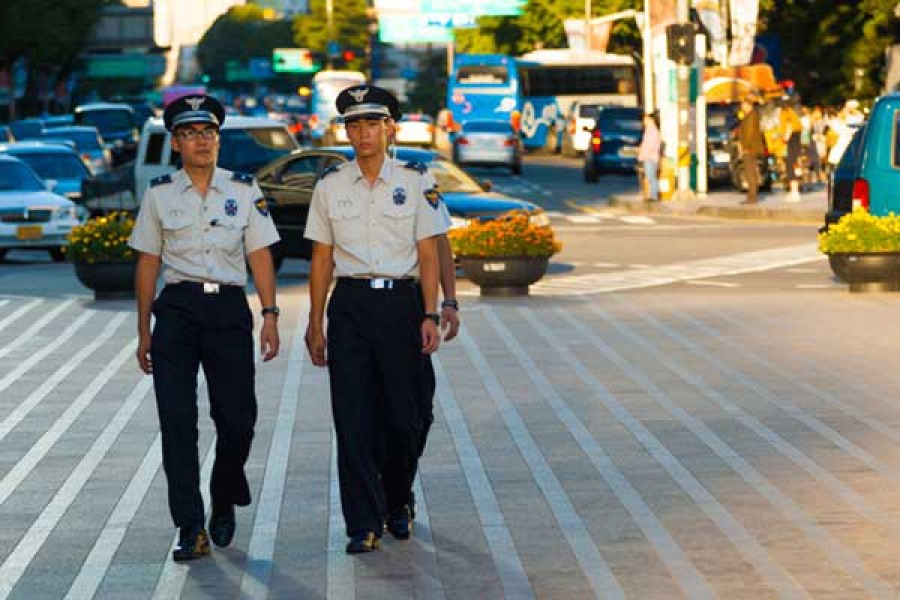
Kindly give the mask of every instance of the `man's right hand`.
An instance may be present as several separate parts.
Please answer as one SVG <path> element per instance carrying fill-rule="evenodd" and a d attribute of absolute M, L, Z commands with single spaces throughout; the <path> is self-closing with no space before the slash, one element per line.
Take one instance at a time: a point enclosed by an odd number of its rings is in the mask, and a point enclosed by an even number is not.
<path fill-rule="evenodd" d="M 306 344 L 310 357 L 311 361 L 315 366 L 322 367 L 327 366 L 326 351 L 326 338 L 320 326 L 314 328 L 311 324 L 308 325 L 305 337 Z"/>
<path fill-rule="evenodd" d="M 146 374 L 152 374 L 152 362 L 150 353 L 151 347 L 151 337 L 148 335 L 140 335 L 136 355 L 140 369 Z"/>

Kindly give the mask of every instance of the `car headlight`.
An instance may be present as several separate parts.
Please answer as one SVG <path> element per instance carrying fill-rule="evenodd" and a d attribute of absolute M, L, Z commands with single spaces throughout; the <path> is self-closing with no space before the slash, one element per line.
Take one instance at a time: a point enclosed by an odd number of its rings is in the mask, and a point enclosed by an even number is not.
<path fill-rule="evenodd" d="M 452 229 L 466 227 L 470 224 L 470 220 L 461 217 L 451 216 L 451 223 L 450 228 Z"/>
<path fill-rule="evenodd" d="M 549 226 L 551 223 L 549 215 L 544 211 L 538 211 L 540 212 L 535 212 L 530 215 L 529 220 L 530 224 L 536 226 L 542 227 Z"/>

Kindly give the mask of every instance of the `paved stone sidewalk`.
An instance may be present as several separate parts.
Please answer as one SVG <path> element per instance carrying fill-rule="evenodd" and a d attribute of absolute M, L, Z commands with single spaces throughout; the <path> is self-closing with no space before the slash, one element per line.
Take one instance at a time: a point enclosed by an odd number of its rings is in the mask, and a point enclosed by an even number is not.
<path fill-rule="evenodd" d="M 167 560 L 175 536 L 168 520 L 153 391 L 134 365 L 134 317 L 130 301 L 97 304 L 83 297 L 40 299 L 0 296 L 0 598 L 466 598 L 636 598 L 642 600 L 684 598 L 894 598 L 900 588 L 900 410 L 895 402 L 897 337 L 877 334 L 900 317 L 900 306 L 885 297 L 848 296 L 843 290 L 785 293 L 623 291 L 587 299 L 541 298 L 466 302 L 464 334 L 438 353 L 436 421 L 418 482 L 419 516 L 411 542 L 386 539 L 382 551 L 362 557 L 344 556 L 326 372 L 309 364 L 302 339 L 308 308 L 303 288 L 283 296 L 282 357 L 259 367 L 260 418 L 248 469 L 255 503 L 238 511 L 238 532 L 233 546 L 186 567 Z M 200 455 L 208 479 L 213 435 L 201 400 Z"/>

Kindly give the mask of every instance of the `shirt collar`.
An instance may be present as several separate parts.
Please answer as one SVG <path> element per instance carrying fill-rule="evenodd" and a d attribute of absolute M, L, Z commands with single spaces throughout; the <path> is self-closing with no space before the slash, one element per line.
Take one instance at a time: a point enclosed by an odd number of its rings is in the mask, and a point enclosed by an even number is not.
<path fill-rule="evenodd" d="M 389 182 L 392 174 L 393 162 L 391 158 L 386 155 L 377 179 L 378 179 L 385 183 Z M 354 184 L 365 177 L 363 174 L 356 159 L 354 159 L 351 164 L 353 178 Z"/>
<path fill-rule="evenodd" d="M 219 192 L 223 191 L 229 178 L 227 172 L 220 168 L 216 167 L 213 176 L 211 180 L 210 189 L 214 189 Z M 184 169 L 180 169 L 173 175 L 173 180 L 182 192 L 186 192 L 193 187 L 193 182 Z"/>

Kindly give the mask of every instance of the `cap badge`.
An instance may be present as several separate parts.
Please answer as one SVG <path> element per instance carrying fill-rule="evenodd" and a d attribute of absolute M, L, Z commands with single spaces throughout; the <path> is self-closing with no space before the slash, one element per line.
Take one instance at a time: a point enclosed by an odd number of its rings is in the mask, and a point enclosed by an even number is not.
<path fill-rule="evenodd" d="M 186 98 L 185 100 L 191 107 L 193 111 L 198 111 L 203 103 L 205 99 L 202 97 L 194 97 L 192 98 Z"/>
<path fill-rule="evenodd" d="M 354 101 L 358 103 L 362 103 L 369 90 L 368 88 L 362 88 L 358 90 L 348 90 L 348 93 L 353 97 Z"/>

